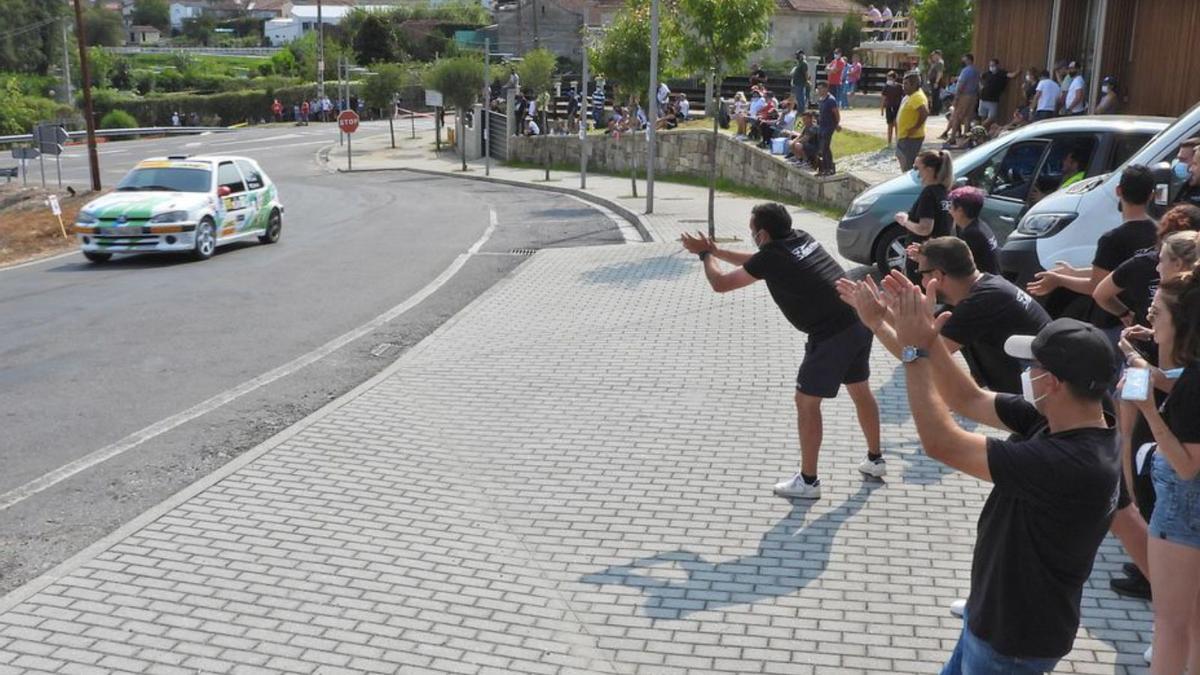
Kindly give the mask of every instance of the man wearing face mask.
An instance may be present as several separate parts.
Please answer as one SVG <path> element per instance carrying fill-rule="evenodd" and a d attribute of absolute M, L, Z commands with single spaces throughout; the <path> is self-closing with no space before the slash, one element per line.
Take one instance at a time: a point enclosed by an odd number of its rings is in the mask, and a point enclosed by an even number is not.
<path fill-rule="evenodd" d="M 1189 204 L 1200 207 L 1200 139 L 1194 138 L 1182 143 L 1177 157 L 1177 163 L 1173 164 L 1173 170 L 1177 178 L 1185 178 L 1186 182 L 1175 198 L 1173 204 Z"/>
<path fill-rule="evenodd" d="M 1083 322 L 1063 318 L 1049 323 L 1034 336 L 1011 336 L 1004 345 L 1006 354 L 1030 365 L 1021 373 L 1023 396 L 988 392 L 978 387 L 956 365 L 938 332 L 949 317 L 933 318 L 934 296 L 940 284 L 930 281 L 928 297 L 897 272 L 886 278 L 887 303 L 869 280 L 855 286 L 855 307 L 865 324 L 874 328 L 890 315 L 901 349 L 896 354 L 904 364 L 909 405 L 924 450 L 932 459 L 994 485 L 979 516 L 971 574 L 971 585 L 960 639 L 942 672 L 951 674 L 981 672 L 1036 673 L 1053 671 L 1059 660 L 1071 651 L 1080 620 L 1080 597 L 1114 512 L 1120 471 L 1116 433 L 1100 402 L 1116 379 L 1113 348 L 1102 332 Z M 1003 441 L 966 431 L 955 422 L 950 412 L 1018 435 L 1020 440 Z"/>
<path fill-rule="evenodd" d="M 1001 67 L 998 59 L 993 58 L 989 62 L 988 70 L 982 74 L 982 83 L 980 91 L 979 116 L 982 120 L 983 125 L 987 127 L 999 121 L 1000 100 L 1009 82 L 1018 73 L 1010 73 Z"/>
<path fill-rule="evenodd" d="M 886 474 L 886 465 L 881 455 L 879 407 L 869 385 L 872 334 L 856 317 L 853 310 L 839 300 L 835 283 L 846 275 L 839 263 L 807 232 L 792 228 L 791 216 L 781 203 L 764 203 L 753 208 L 750 223 L 750 237 L 759 250 L 754 253 L 726 250 L 702 234 L 681 236 L 684 249 L 701 257 L 706 277 L 714 291 L 722 294 L 765 279 L 769 292 L 783 314 L 796 329 L 809 335 L 796 381 L 795 401 L 801 453 L 801 468 L 792 477 L 774 485 L 774 494 L 788 498 L 819 499 L 822 486 L 818 477 L 818 456 L 823 434 L 821 400 L 834 398 L 844 384 L 854 405 L 866 441 L 867 455 L 857 469 L 866 476 L 878 478 Z M 723 273 L 716 259 L 740 266 Z"/>
<path fill-rule="evenodd" d="M 1067 88 L 1063 109 L 1063 114 L 1068 116 L 1083 115 L 1087 113 L 1087 105 L 1086 84 L 1081 72 L 1079 62 L 1071 61 L 1067 67 Z"/>

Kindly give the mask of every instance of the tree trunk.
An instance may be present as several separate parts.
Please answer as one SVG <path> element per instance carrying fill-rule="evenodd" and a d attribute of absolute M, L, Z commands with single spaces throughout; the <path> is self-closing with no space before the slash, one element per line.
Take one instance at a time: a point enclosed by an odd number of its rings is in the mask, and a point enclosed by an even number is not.
<path fill-rule="evenodd" d="M 395 149 L 396 145 L 395 143 L 394 120 L 394 108 L 393 111 L 393 115 L 389 116 L 389 129 L 391 137 L 391 148 Z"/>
<path fill-rule="evenodd" d="M 463 173 L 467 171 L 467 167 L 465 154 L 464 121 L 464 112 L 462 108 L 458 108 L 456 115 L 456 132 L 457 136 L 456 141 L 458 143 Z"/>

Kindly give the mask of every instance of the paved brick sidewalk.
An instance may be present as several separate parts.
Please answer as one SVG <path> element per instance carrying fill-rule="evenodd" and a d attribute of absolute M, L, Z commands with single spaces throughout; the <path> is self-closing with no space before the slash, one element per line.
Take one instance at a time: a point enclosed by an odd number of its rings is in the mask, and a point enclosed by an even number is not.
<path fill-rule="evenodd" d="M 906 408 L 901 370 L 877 348 L 871 381 L 881 400 L 891 474 L 885 482 L 864 482 L 853 468 L 864 452 L 848 398 L 829 402 L 822 468 L 826 497 L 815 504 L 793 504 L 770 495 L 770 486 L 798 463 L 790 391 L 802 344 L 760 287 L 722 297 L 708 291 L 695 260 L 669 242 L 540 252 L 375 380 L 51 574 L 0 601 L 0 672 L 527 673 L 936 673 L 961 629 L 945 608 L 966 590 L 975 522 L 987 488 L 923 457 Z M 1062 672 L 1126 673 L 1125 664 L 1139 664 L 1150 624 L 1147 605 L 1114 597 L 1105 586 L 1123 558 L 1109 541 L 1084 598 L 1084 630 Z M 801 225 L 832 247 L 832 222 L 800 213 Z"/>

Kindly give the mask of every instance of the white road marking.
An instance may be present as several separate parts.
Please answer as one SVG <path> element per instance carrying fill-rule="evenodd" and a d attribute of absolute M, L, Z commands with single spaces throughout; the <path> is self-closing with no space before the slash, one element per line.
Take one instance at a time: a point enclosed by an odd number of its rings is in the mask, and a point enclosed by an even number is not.
<path fill-rule="evenodd" d="M 203 143 L 201 142 L 192 142 L 184 144 L 184 147 L 197 147 L 203 145 Z"/>
<path fill-rule="evenodd" d="M 240 154 L 248 151 L 252 151 L 274 149 L 278 149 L 282 146 L 276 145 L 264 145 L 264 146 L 241 148 L 237 148 L 236 151 Z M 284 147 L 288 148 L 328 143 L 327 139 L 322 140 L 294 143 L 289 143 Z"/>
<path fill-rule="evenodd" d="M 281 140 L 301 137 L 301 134 L 283 134 L 281 135 L 231 141 L 215 142 L 208 143 L 210 147 L 222 147 L 241 144 Z"/>
<path fill-rule="evenodd" d="M 23 268 L 35 265 L 60 259 L 68 256 L 80 254 L 78 250 L 73 250 L 46 257 L 39 258 L 21 263 L 0 267 L 0 273 Z"/>
<path fill-rule="evenodd" d="M 118 441 L 0 495 L 0 512 L 5 510 L 77 474 L 119 455 L 179 426 L 197 418 L 279 379 L 291 374 L 319 360 L 411 310 L 443 286 L 474 256 L 493 234 L 498 224 L 497 211 L 489 207 L 489 224 L 482 235 L 466 252 L 461 254 L 437 277 L 405 301 L 366 323 L 287 363 L 242 384 L 218 394 L 194 406 L 133 433 Z"/>
<path fill-rule="evenodd" d="M 589 207 L 599 211 L 611 220 L 617 227 L 626 243 L 643 243 L 643 238 L 639 230 L 626 220 L 607 207 L 584 199 L 575 195 L 567 194 L 567 196 Z"/>

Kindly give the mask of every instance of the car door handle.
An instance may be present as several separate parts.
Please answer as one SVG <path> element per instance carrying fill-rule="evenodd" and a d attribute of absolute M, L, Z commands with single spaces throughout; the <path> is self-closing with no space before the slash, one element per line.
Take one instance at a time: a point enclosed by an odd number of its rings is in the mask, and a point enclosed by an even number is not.
<path fill-rule="evenodd" d="M 1000 216 L 999 219 L 1004 222 L 1008 223 L 1012 223 L 1016 221 L 1014 217 L 1004 216 Z"/>

